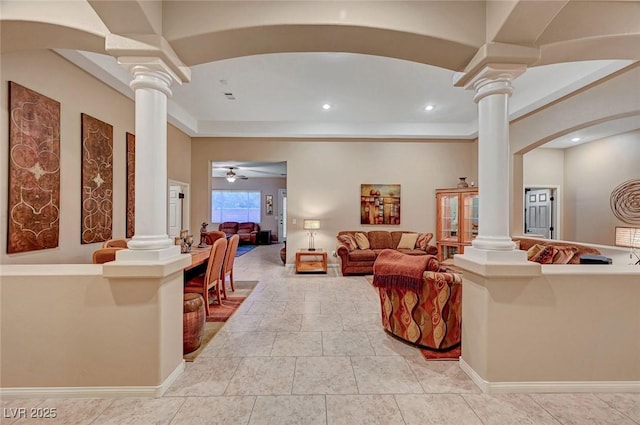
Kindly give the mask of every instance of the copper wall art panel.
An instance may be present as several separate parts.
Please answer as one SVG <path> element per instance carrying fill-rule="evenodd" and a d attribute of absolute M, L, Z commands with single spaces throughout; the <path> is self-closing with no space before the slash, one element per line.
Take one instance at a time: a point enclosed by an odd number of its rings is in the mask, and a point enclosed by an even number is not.
<path fill-rule="evenodd" d="M 135 135 L 126 132 L 126 149 L 127 153 L 126 170 L 127 179 L 126 202 L 126 237 L 130 238 L 134 236 L 135 215 Z"/>
<path fill-rule="evenodd" d="M 112 238 L 113 194 L 113 130 L 112 126 L 86 114 L 81 114 L 82 128 L 82 166 L 81 243 L 85 244 L 105 241 Z"/>
<path fill-rule="evenodd" d="M 27 88 L 13 82 L 9 82 L 9 165 L 7 254 L 17 253 L 58 247 L 59 241 L 60 189 L 60 103 Z"/>
<path fill-rule="evenodd" d="M 385 225 L 387 224 L 396 225 L 400 224 L 400 184 L 361 184 L 361 194 L 360 198 L 361 206 L 361 224 Z"/>

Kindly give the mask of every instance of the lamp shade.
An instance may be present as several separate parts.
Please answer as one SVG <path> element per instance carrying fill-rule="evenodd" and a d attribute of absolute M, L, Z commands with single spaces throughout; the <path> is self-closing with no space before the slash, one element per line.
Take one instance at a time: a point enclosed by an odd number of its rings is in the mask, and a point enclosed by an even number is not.
<path fill-rule="evenodd" d="M 304 219 L 303 224 L 303 228 L 307 230 L 315 230 L 320 229 L 320 220 L 312 219 Z"/>
<path fill-rule="evenodd" d="M 615 226 L 615 245 L 618 246 L 636 248 L 640 248 L 640 228 L 628 227 L 621 227 Z"/>

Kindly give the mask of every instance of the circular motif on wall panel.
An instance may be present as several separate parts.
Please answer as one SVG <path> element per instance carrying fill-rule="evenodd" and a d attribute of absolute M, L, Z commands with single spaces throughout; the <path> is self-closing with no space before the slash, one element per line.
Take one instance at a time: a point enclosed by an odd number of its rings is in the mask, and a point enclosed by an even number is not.
<path fill-rule="evenodd" d="M 613 214 L 620 220 L 628 224 L 640 224 L 640 179 L 632 179 L 634 180 L 629 180 L 619 185 L 612 191 L 610 199 L 610 204 Z"/>

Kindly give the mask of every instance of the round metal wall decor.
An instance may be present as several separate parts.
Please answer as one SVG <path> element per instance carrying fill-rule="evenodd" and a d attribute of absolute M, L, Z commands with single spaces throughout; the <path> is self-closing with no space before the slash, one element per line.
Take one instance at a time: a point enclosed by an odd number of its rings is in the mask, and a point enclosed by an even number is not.
<path fill-rule="evenodd" d="M 632 179 L 634 180 L 629 180 L 619 185 L 612 191 L 610 199 L 610 205 L 613 213 L 618 219 L 628 224 L 635 224 L 640 225 L 640 179 Z"/>

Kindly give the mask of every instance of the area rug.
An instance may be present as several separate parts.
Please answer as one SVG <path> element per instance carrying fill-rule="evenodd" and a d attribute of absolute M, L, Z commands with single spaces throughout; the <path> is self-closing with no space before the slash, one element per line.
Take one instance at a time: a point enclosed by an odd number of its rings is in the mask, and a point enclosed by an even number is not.
<path fill-rule="evenodd" d="M 457 347 L 445 352 L 439 352 L 423 349 L 420 350 L 423 357 L 427 360 L 459 360 L 461 353 L 461 347 L 459 344 Z"/>
<path fill-rule="evenodd" d="M 243 255 L 248 252 L 252 250 L 257 247 L 254 245 L 240 245 L 242 246 L 238 246 L 237 251 L 235 256 L 238 257 Z"/>
<path fill-rule="evenodd" d="M 242 303 L 246 298 L 246 296 L 231 296 L 228 291 L 227 295 L 227 299 L 223 299 L 222 304 L 223 305 L 213 304 L 210 305 L 210 314 L 206 318 L 206 322 L 226 322 Z"/>
<path fill-rule="evenodd" d="M 224 324 L 233 314 L 254 289 L 258 282 L 256 281 L 238 281 L 234 283 L 235 291 L 227 294 L 228 298 L 222 302 L 223 306 L 213 305 L 210 306 L 210 315 L 206 317 L 202 343 L 199 348 L 189 353 L 183 355 L 183 359 L 188 362 L 193 362 L 213 338 L 222 328 Z"/>

